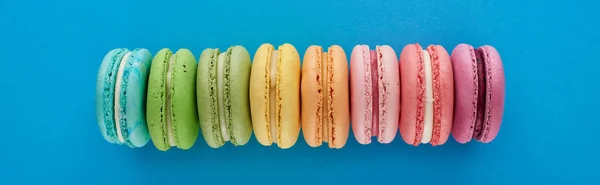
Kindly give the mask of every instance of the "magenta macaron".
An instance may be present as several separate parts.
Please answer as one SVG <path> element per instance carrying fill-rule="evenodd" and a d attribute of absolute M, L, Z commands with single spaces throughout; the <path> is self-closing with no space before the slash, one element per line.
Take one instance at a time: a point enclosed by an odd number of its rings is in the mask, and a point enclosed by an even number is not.
<path fill-rule="evenodd" d="M 488 45 L 482 46 L 476 49 L 470 45 L 466 44 L 460 44 L 453 49 L 451 56 L 455 83 L 455 102 L 454 119 L 452 127 L 452 135 L 457 142 L 465 144 L 473 139 L 483 143 L 488 143 L 495 139 L 501 127 L 504 108 L 505 92 L 505 81 L 503 65 L 499 54 L 495 48 Z"/>

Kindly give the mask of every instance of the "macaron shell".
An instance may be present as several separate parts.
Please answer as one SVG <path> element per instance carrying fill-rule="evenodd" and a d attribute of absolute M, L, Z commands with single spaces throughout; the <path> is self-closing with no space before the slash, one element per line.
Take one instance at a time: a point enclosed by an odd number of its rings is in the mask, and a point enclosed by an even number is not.
<path fill-rule="evenodd" d="M 222 140 L 217 104 L 217 87 L 212 86 L 216 86 L 217 76 L 217 62 L 220 51 L 219 49 L 205 49 L 200 56 L 199 59 L 197 71 L 196 93 L 197 97 L 197 104 L 199 119 L 202 135 L 207 144 L 212 148 L 216 148 L 220 147 L 226 143 Z"/>
<path fill-rule="evenodd" d="M 269 61 L 271 58 L 271 54 L 274 48 L 271 44 L 262 44 L 257 50 L 254 56 L 251 70 L 249 95 L 250 99 L 252 125 L 253 127 L 255 137 L 260 144 L 264 146 L 270 146 L 272 143 L 272 139 L 270 139 L 269 118 L 269 68 L 270 70 Z"/>
<path fill-rule="evenodd" d="M 476 58 L 474 48 L 467 44 L 459 44 L 453 49 L 451 56 L 455 83 L 455 102 L 454 119 L 451 133 L 456 141 L 463 144 L 469 142 L 472 138 L 475 125 L 475 121 L 477 114 L 477 104 L 478 88 Z"/>
<path fill-rule="evenodd" d="M 484 127 L 482 137 L 478 140 L 484 143 L 488 143 L 495 139 L 499 131 L 501 126 L 504 107 L 505 95 L 505 79 L 502 61 L 499 54 L 495 48 L 488 45 L 486 45 L 479 48 L 485 61 L 486 67 L 486 101 Z"/>
<path fill-rule="evenodd" d="M 292 147 L 296 142 L 298 138 L 301 126 L 300 109 L 300 80 L 301 72 L 299 55 L 296 49 L 290 44 L 283 44 L 278 48 L 279 56 L 278 66 L 277 95 L 276 95 L 278 102 L 275 104 L 278 106 L 276 112 L 279 118 L 280 132 L 280 137 L 277 142 L 278 146 L 284 149 Z"/>
<path fill-rule="evenodd" d="M 406 143 L 410 145 L 418 145 L 420 142 L 423 134 L 425 91 L 425 81 L 424 68 L 422 54 L 422 47 L 418 44 L 409 44 L 403 48 L 400 58 L 401 91 L 402 106 L 400 116 L 400 129 L 401 136 Z"/>
<path fill-rule="evenodd" d="M 448 139 L 452 127 L 454 104 L 454 82 L 452 64 L 449 55 L 443 46 L 437 45 L 429 45 L 427 50 L 431 57 L 433 76 L 434 120 L 434 125 L 432 137 L 430 144 L 434 146 L 444 144 Z"/>
<path fill-rule="evenodd" d="M 318 46 L 310 46 L 305 53 L 302 65 L 301 88 L 301 119 L 303 134 L 305 140 L 309 146 L 314 147 L 322 146 L 322 141 L 325 140 L 326 135 L 323 135 L 323 130 L 326 125 L 323 125 L 323 117 L 322 113 L 325 106 L 323 101 L 324 91 L 327 87 L 322 87 L 322 81 L 326 78 L 322 76 L 322 64 L 323 54 L 322 47 Z"/>
<path fill-rule="evenodd" d="M 229 94 L 230 106 L 225 106 L 230 108 L 230 114 L 226 114 L 230 119 L 228 127 L 230 135 L 232 135 L 230 142 L 236 145 L 245 145 L 249 140 L 252 134 L 252 124 L 249 101 L 249 86 L 251 67 L 250 56 L 247 50 L 241 46 L 234 46 L 231 50 L 231 62 L 229 82 Z"/>
<path fill-rule="evenodd" d="M 114 89 L 119 63 L 128 50 L 123 48 L 117 48 L 110 51 L 105 55 L 99 68 L 96 84 L 96 117 L 100 132 L 105 140 L 110 143 L 116 143 L 121 144 L 118 140 L 115 126 L 114 113 Z"/>
<path fill-rule="evenodd" d="M 371 73 L 369 47 L 365 45 L 356 45 L 352 51 L 350 61 L 350 99 L 351 97 L 350 103 L 352 127 L 353 133 L 358 143 L 363 144 L 370 144 L 372 135 L 371 131 L 372 119 L 373 102 L 372 101 L 372 83 L 376 83 L 371 81 Z"/>
<path fill-rule="evenodd" d="M 379 106 L 379 136 L 378 141 L 381 143 L 388 143 L 392 142 L 398 132 L 398 128 L 401 104 L 400 99 L 400 75 L 397 56 L 394 50 L 389 45 L 377 46 L 379 61 L 379 80 L 378 84 L 379 90 L 379 103 L 375 105 Z"/>
<path fill-rule="evenodd" d="M 181 49 L 176 52 L 176 57 L 172 66 L 172 94 L 171 99 L 172 105 L 172 121 L 174 138 L 176 139 L 177 147 L 185 150 L 191 148 L 197 139 L 199 132 L 199 126 L 196 101 L 196 88 L 195 90 L 196 80 L 197 64 L 194 55 L 187 49 Z"/>
<path fill-rule="evenodd" d="M 151 139 L 156 148 L 161 151 L 167 151 L 170 147 L 168 143 L 166 121 L 165 123 L 166 116 L 164 111 L 166 102 L 166 95 L 165 88 L 168 63 L 172 54 L 171 50 L 164 48 L 159 51 L 154 57 L 151 64 L 147 94 L 146 115 L 148 127 Z"/>
<path fill-rule="evenodd" d="M 329 91 L 328 106 L 331 112 L 330 119 L 333 119 L 333 128 L 329 129 L 333 138 L 328 140 L 329 146 L 331 148 L 342 148 L 346 143 L 349 135 L 350 119 L 349 96 L 348 63 L 346 54 L 342 48 L 337 45 L 333 45 L 328 50 L 331 62 L 329 66 L 331 70 L 329 78 L 330 89 L 324 89 Z"/>
<path fill-rule="evenodd" d="M 150 53 L 147 49 L 135 49 L 126 61 L 121 84 L 121 94 L 119 103 L 122 108 L 121 111 L 125 116 L 121 117 L 121 125 L 126 127 L 126 129 L 121 129 L 128 131 L 124 136 L 126 142 L 134 147 L 142 147 L 149 141 L 150 137 L 148 131 L 145 114 L 146 98 L 146 91 L 147 83 L 152 57 Z"/>

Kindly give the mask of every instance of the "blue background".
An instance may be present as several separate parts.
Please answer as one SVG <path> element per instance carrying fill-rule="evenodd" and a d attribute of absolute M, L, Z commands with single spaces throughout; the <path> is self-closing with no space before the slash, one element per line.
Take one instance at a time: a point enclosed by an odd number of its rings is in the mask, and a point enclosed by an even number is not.
<path fill-rule="evenodd" d="M 25 1 L 1 0 L 0 5 L 0 50 L 2 54 L 0 78 L 0 122 L 2 127 L 0 157 L 0 184 L 244 184 L 248 183 L 275 184 L 440 184 L 600 184 L 600 148 L 597 132 L 600 128 L 598 118 L 598 66 L 599 19 L 596 1 L 474 1 L 397 0 L 393 1 L 328 1 L 306 0 L 293 3 L 261 0 L 249 1 L 119 1 L 115 0 L 75 1 Z M 491 144 L 471 143 L 462 146 L 451 138 L 447 144 L 439 147 L 406 145 L 398 135 L 392 144 L 359 145 L 352 135 L 344 149 L 309 148 L 301 136 L 293 148 L 286 150 L 261 146 L 253 137 L 248 145 L 236 148 L 229 144 L 219 149 L 210 149 L 201 137 L 189 151 L 174 150 L 159 152 L 151 143 L 139 149 L 109 144 L 100 135 L 94 113 L 95 82 L 97 70 L 103 57 L 110 49 L 118 47 L 146 47 L 154 54 L 161 48 L 189 48 L 198 57 L 202 50 L 209 47 L 226 48 L 231 45 L 242 44 L 253 54 L 261 43 L 273 44 L 292 43 L 302 54 L 309 45 L 341 45 L 348 55 L 355 44 L 389 44 L 399 53 L 404 45 L 417 42 L 423 45 L 442 44 L 449 52 L 458 44 L 464 42 L 477 46 L 489 43 L 498 49 L 504 61 L 507 94 L 503 126 L 498 137 Z"/>

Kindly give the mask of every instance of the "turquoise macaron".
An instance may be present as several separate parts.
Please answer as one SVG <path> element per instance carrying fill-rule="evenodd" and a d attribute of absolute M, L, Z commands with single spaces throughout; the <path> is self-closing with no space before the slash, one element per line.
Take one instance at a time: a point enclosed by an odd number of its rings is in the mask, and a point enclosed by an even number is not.
<path fill-rule="evenodd" d="M 149 133 L 146 121 L 146 92 L 150 68 L 152 60 L 152 54 L 146 49 L 135 49 L 131 51 L 125 48 L 118 48 L 110 51 L 106 54 L 99 68 L 96 85 L 96 117 L 100 131 L 105 140 L 111 143 L 122 145 L 124 144 L 132 148 L 141 147 L 145 146 L 150 139 Z"/>

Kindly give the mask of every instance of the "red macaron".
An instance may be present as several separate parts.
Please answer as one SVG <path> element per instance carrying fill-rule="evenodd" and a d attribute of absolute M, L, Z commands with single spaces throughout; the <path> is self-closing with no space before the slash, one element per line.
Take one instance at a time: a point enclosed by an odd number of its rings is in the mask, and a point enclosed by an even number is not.
<path fill-rule="evenodd" d="M 403 139 L 407 144 L 416 146 L 420 144 L 430 143 L 434 146 L 444 144 L 448 139 L 452 127 L 454 104 L 454 81 L 452 65 L 448 52 L 441 45 L 430 45 L 424 51 L 419 44 L 411 44 L 404 47 L 400 57 L 401 91 L 401 96 L 402 104 L 400 118 L 400 132 Z"/>

